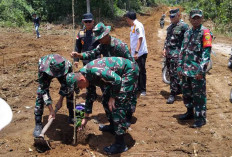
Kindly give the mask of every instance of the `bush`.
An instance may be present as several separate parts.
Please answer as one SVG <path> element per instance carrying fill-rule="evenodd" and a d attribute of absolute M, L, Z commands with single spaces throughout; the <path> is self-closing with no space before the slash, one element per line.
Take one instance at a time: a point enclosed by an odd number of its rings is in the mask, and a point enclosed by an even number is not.
<path fill-rule="evenodd" d="M 27 17 L 30 17 L 33 10 L 31 6 L 27 4 L 28 3 L 24 0 L 2 0 L 0 3 L 0 21 L 2 21 L 1 24 L 5 24 L 9 25 L 11 22 L 12 26 L 21 26 L 25 24 L 27 20 Z"/>

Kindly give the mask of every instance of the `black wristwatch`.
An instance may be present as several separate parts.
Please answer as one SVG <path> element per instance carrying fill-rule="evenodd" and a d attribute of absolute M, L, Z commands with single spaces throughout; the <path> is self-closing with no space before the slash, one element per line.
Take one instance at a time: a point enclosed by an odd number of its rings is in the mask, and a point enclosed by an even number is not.
<path fill-rule="evenodd" d="M 135 51 L 135 54 L 138 54 L 138 51 Z"/>

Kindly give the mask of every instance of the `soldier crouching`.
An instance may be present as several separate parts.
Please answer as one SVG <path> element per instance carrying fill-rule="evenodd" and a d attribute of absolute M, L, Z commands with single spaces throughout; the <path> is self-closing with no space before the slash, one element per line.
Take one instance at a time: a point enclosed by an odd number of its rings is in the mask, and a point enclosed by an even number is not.
<path fill-rule="evenodd" d="M 108 154 L 115 154 L 124 152 L 128 150 L 128 149 L 124 141 L 124 135 L 127 128 L 131 125 L 130 120 L 127 119 L 128 113 L 134 112 L 133 107 L 137 102 L 136 91 L 139 72 L 138 66 L 133 62 L 128 59 L 123 58 L 119 57 L 105 57 L 100 59 L 97 59 L 89 63 L 85 66 L 77 73 L 72 73 L 67 75 L 67 84 L 72 90 L 87 88 L 89 85 L 104 86 L 105 90 L 103 96 L 103 104 L 105 111 L 107 117 L 111 125 L 106 125 L 99 129 L 102 131 L 107 131 L 115 134 L 115 143 L 103 149 Z M 85 109 L 85 117 L 82 121 L 80 129 L 84 128 L 89 118 L 89 114 L 92 113 L 92 104 L 86 104 Z"/>

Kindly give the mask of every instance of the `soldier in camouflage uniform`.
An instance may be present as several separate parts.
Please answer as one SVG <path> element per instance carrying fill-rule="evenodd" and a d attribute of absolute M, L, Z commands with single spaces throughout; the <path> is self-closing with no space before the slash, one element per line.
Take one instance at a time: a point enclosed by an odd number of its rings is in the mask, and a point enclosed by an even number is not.
<path fill-rule="evenodd" d="M 166 62 L 168 70 L 170 77 L 170 95 L 167 101 L 167 104 L 173 104 L 175 100 L 175 96 L 181 93 L 181 85 L 180 80 L 177 74 L 177 71 L 178 59 L 182 43 L 184 36 L 184 34 L 188 29 L 189 28 L 187 24 L 180 19 L 180 16 L 179 9 L 172 9 L 174 10 L 170 10 L 170 16 L 171 24 L 167 29 L 167 36 L 165 42 L 163 54 L 166 58 Z"/>
<path fill-rule="evenodd" d="M 98 55 L 102 55 L 101 54 L 105 57 L 109 57 L 113 56 L 118 57 L 122 57 L 130 60 L 133 62 L 135 62 L 134 58 L 132 57 L 127 45 L 120 40 L 109 35 L 111 28 L 110 26 L 106 26 L 102 23 L 101 22 L 97 24 L 93 30 L 95 37 L 95 41 L 99 41 L 101 43 L 96 48 L 90 51 L 87 51 L 82 53 L 72 52 L 71 56 L 75 58 L 80 58 L 86 60 L 86 59 L 91 60 L 96 59 Z M 92 104 L 94 100 L 92 95 L 87 94 L 89 97 L 86 98 L 86 104 Z M 103 126 L 99 128 L 101 131 L 106 131 L 109 129 L 107 128 L 101 128 L 105 126 Z M 128 119 L 131 119 L 133 113 L 128 113 Z M 88 91 L 91 90 L 89 86 Z M 134 109 L 137 106 L 133 106 Z"/>
<path fill-rule="evenodd" d="M 35 127 L 33 135 L 38 138 L 42 130 L 42 118 L 44 106 L 44 104 L 48 107 L 50 112 L 49 119 L 53 117 L 54 118 L 55 118 L 55 114 L 52 105 L 52 100 L 49 93 L 49 87 L 51 82 L 53 78 L 57 78 L 61 85 L 60 91 L 59 92 L 60 96 L 59 100 L 56 105 L 57 109 L 61 108 L 63 101 L 63 99 L 66 95 L 67 103 L 67 107 L 69 111 L 69 120 L 70 124 L 72 122 L 73 114 L 73 95 L 72 93 L 68 95 L 67 96 L 66 79 L 66 75 L 71 72 L 72 72 L 72 66 L 70 62 L 68 60 L 57 54 L 52 54 L 44 56 L 39 60 L 38 71 L 38 77 L 39 85 L 37 91 L 37 95 L 34 113 L 35 115 Z"/>
<path fill-rule="evenodd" d="M 136 92 L 139 73 L 138 67 L 136 63 L 124 58 L 120 57 L 105 57 L 100 59 L 97 59 L 89 63 L 85 66 L 77 73 L 72 73 L 68 74 L 66 80 L 69 87 L 74 90 L 78 88 L 82 89 L 88 87 L 89 85 L 104 86 L 105 90 L 103 96 L 103 101 L 102 101 L 108 120 L 113 124 L 108 127 L 111 127 L 111 131 L 115 133 L 115 143 L 112 145 L 104 148 L 104 151 L 109 154 L 114 154 L 123 152 L 128 149 L 125 144 L 124 140 L 124 136 L 126 129 L 130 126 L 130 122 L 126 116 L 128 112 L 135 112 L 131 111 L 132 107 L 137 101 Z M 92 104 L 86 104 L 85 109 L 85 117 L 82 121 L 81 130 L 86 124 L 90 113 L 92 113 Z"/>
<path fill-rule="evenodd" d="M 82 53 L 72 52 L 71 56 L 75 58 L 80 58 L 84 60 L 88 59 L 92 60 L 97 58 L 97 56 L 102 54 L 105 57 L 112 57 L 110 56 L 122 57 L 130 60 L 134 62 L 135 61 L 133 57 L 131 55 L 128 48 L 127 44 L 124 43 L 120 40 L 109 35 L 110 29 L 111 31 L 111 26 L 106 26 L 102 23 L 100 22 L 95 26 L 93 30 L 95 38 L 95 41 L 99 41 L 101 43 L 96 48 L 90 51 L 87 51 Z"/>
<path fill-rule="evenodd" d="M 194 118 L 195 121 L 192 127 L 197 128 L 201 127 L 206 124 L 206 76 L 205 78 L 207 66 L 210 60 L 210 55 L 212 44 L 212 37 L 209 29 L 208 29 L 202 25 L 203 15 L 202 10 L 195 9 L 190 12 L 190 22 L 193 26 L 193 28 L 189 30 L 185 33 L 183 43 L 179 57 L 178 69 L 177 70 L 179 75 L 182 76 L 182 81 L 183 99 L 184 103 L 187 108 L 187 112 L 179 117 L 180 120 L 186 120 Z"/>

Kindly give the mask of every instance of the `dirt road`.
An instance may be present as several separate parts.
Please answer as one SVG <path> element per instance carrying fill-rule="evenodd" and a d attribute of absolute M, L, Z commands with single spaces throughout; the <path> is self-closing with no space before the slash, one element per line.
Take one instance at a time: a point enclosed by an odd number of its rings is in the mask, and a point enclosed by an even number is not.
<path fill-rule="evenodd" d="M 139 97 L 136 111 L 134 118 L 135 124 L 133 124 L 126 135 L 126 142 L 129 146 L 129 150 L 120 156 L 226 156 L 232 156 L 232 106 L 228 99 L 230 90 L 232 87 L 231 71 L 227 68 L 228 50 L 232 40 L 219 35 L 214 42 L 218 46 L 214 47 L 217 56 L 212 56 L 213 62 L 213 68 L 207 76 L 207 125 L 199 129 L 193 129 L 189 127 L 194 121 L 185 122 L 185 123 L 178 121 L 177 117 L 186 111 L 180 95 L 174 104 L 170 105 L 166 104 L 166 100 L 169 95 L 169 87 L 162 82 L 161 73 L 161 63 L 162 59 L 161 55 L 165 34 L 165 30 L 159 29 L 159 20 L 163 11 L 168 9 L 164 7 L 155 9 L 152 11 L 150 16 L 142 16 L 138 18 L 145 25 L 146 36 L 148 45 L 149 53 L 147 61 L 147 97 Z M 95 102 L 93 110 L 92 118 L 87 125 L 86 131 L 79 136 L 78 145 L 72 146 L 73 129 L 72 125 L 67 124 L 68 112 L 65 103 L 63 107 L 58 113 L 55 120 L 47 134 L 46 138 L 52 140 L 53 149 L 44 153 L 37 153 L 33 146 L 34 112 L 37 84 L 37 63 L 39 58 L 44 55 L 51 53 L 57 53 L 62 55 L 71 60 L 69 54 L 72 50 L 73 45 L 72 40 L 72 31 L 62 26 L 56 26 L 51 29 L 41 31 L 42 38 L 38 39 L 31 33 L 24 33 L 16 30 L 0 29 L 1 36 L 0 41 L 0 97 L 6 100 L 13 110 L 14 115 L 12 123 L 0 132 L 0 156 L 14 157 L 31 156 L 49 156 L 53 157 L 62 156 L 104 156 L 103 147 L 113 142 L 113 135 L 106 133 L 102 134 L 98 129 L 98 122 L 103 123 L 107 122 L 100 100 Z M 111 34 L 119 38 L 123 41 L 129 44 L 129 28 L 124 21 L 119 21 L 120 25 L 115 25 Z M 59 82 L 55 79 L 51 85 L 51 95 L 55 104 L 58 99 Z M 44 110 L 44 125 L 47 121 L 48 109 Z M 77 102 L 83 102 L 84 93 L 79 97 Z M 98 88 L 98 95 L 102 94 Z"/>

